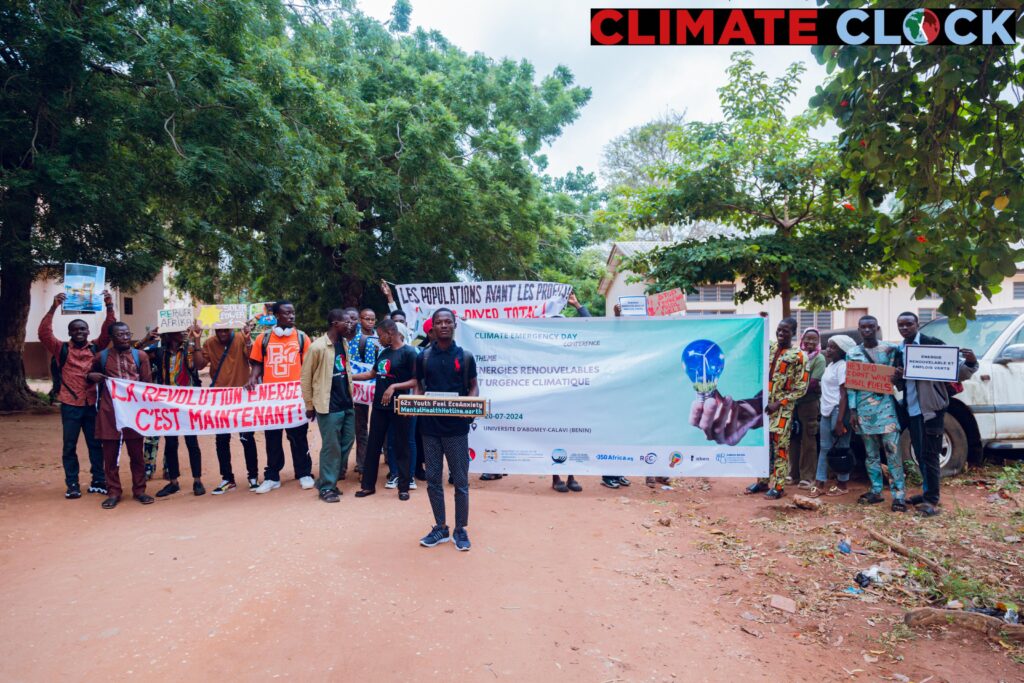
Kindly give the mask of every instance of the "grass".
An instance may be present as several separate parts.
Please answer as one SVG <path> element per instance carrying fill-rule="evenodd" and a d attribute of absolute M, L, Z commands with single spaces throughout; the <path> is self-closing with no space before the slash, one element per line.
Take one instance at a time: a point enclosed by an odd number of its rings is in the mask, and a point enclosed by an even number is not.
<path fill-rule="evenodd" d="M 1014 463 L 1014 464 L 1000 468 L 997 474 L 993 488 L 997 492 L 1003 490 L 1012 493 L 1018 493 L 1024 485 L 1024 463 Z"/>

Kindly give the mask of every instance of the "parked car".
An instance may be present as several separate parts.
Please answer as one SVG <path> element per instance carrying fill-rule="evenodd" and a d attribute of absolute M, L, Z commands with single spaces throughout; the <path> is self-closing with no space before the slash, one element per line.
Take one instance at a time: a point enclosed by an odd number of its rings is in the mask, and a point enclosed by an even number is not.
<path fill-rule="evenodd" d="M 942 477 L 951 476 L 964 470 L 968 462 L 980 462 L 986 451 L 997 453 L 1024 448 L 1024 308 L 1010 308 L 979 312 L 974 320 L 969 320 L 964 331 L 956 333 L 949 328 L 947 317 L 937 318 L 920 327 L 922 333 L 942 340 L 947 344 L 973 349 L 979 360 L 979 369 L 964 385 L 964 391 L 952 397 L 945 420 L 940 459 Z M 825 332 L 821 336 L 824 345 L 831 336 L 844 333 L 860 343 L 861 339 L 856 328 Z M 906 458 L 911 452 L 909 432 L 905 429 L 900 438 L 900 453 Z M 859 457 L 863 459 L 863 446 L 855 436 L 853 446 Z"/>

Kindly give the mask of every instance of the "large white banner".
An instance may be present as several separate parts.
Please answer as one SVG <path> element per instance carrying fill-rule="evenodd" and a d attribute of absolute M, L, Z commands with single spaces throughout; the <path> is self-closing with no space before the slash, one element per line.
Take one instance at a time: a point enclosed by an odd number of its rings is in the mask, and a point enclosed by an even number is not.
<path fill-rule="evenodd" d="M 572 290 L 571 285 L 548 282 L 522 281 L 492 281 L 488 282 L 411 284 L 396 286 L 399 307 L 406 312 L 409 326 L 422 334 L 422 323 L 429 318 L 435 310 L 442 307 L 449 308 L 461 319 L 528 319 L 550 317 L 561 313 Z"/>
<path fill-rule="evenodd" d="M 491 400 L 492 415 L 476 420 L 470 433 L 471 471 L 540 474 L 749 477 L 768 475 L 768 437 L 763 405 L 767 381 L 767 335 L 763 317 L 723 317 L 709 318 L 574 318 L 539 320 L 466 320 L 457 327 L 457 342 L 476 356 L 479 394 Z"/>
<path fill-rule="evenodd" d="M 287 428 L 307 423 L 300 382 L 296 381 L 257 385 L 251 393 L 242 387 L 208 388 L 166 386 L 107 377 L 107 388 L 112 398 L 117 428 L 131 428 L 143 436 L 199 435 Z"/>

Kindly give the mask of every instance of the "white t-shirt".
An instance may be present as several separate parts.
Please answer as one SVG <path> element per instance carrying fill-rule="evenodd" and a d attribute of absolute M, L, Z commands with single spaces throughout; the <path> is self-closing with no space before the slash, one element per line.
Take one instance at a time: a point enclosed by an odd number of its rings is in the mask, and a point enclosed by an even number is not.
<path fill-rule="evenodd" d="M 840 386 L 846 382 L 846 359 L 829 364 L 826 368 L 821 380 L 822 393 L 820 403 L 821 415 L 827 417 L 838 407 L 841 398 L 840 391 Z"/>

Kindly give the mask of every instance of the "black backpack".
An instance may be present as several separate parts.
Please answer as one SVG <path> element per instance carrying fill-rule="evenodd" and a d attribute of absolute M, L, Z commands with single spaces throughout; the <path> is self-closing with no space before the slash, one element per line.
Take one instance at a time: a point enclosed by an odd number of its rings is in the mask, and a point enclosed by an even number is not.
<path fill-rule="evenodd" d="M 53 386 L 50 392 L 51 401 L 56 399 L 62 386 L 62 373 L 68 357 L 70 348 L 70 342 L 62 342 L 58 356 L 51 357 L 50 372 Z M 98 347 L 92 343 L 88 343 L 87 348 L 94 354 L 98 352 Z M 69 388 L 68 390 L 75 399 L 79 398 L 75 392 Z"/>

